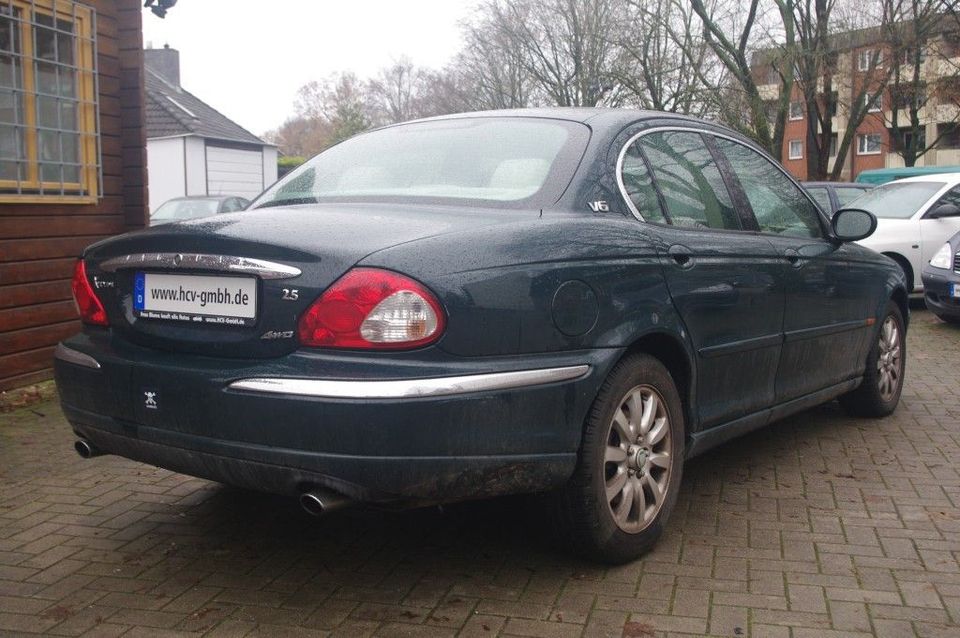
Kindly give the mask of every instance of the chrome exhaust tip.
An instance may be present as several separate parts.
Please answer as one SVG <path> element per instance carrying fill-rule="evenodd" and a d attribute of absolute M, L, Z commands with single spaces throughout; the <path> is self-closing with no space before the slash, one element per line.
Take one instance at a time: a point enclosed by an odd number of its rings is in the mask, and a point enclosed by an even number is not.
<path fill-rule="evenodd" d="M 306 492 L 300 495 L 299 500 L 300 505 L 307 513 L 318 517 L 346 506 L 352 502 L 347 497 L 329 490 L 317 488 Z"/>
<path fill-rule="evenodd" d="M 102 455 L 103 453 L 91 443 L 84 439 L 79 439 L 74 443 L 74 447 L 79 456 L 86 459 Z"/>

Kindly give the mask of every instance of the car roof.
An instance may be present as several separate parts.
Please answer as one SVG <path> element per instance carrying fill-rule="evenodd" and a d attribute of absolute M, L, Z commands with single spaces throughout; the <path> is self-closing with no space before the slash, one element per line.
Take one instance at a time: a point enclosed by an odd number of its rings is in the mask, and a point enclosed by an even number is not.
<path fill-rule="evenodd" d="M 726 134 L 754 145 L 753 141 L 736 131 L 718 123 L 691 116 L 661 111 L 626 108 L 600 107 L 541 107 L 539 108 L 526 108 L 480 111 L 443 115 L 390 125 L 384 128 L 417 122 L 439 121 L 472 118 L 506 118 L 511 117 L 526 118 L 554 119 L 587 124 L 593 128 L 604 129 L 621 128 L 640 121 L 665 118 L 688 122 L 692 125 L 708 130 L 713 129 L 721 129 Z"/>
<path fill-rule="evenodd" d="M 933 173 L 899 179 L 888 183 L 921 182 L 941 182 L 953 184 L 960 183 L 960 172 L 953 172 L 951 173 Z"/>
<path fill-rule="evenodd" d="M 173 201 L 196 201 L 209 200 L 218 201 L 237 197 L 238 198 L 244 198 L 242 196 L 234 195 L 200 195 L 196 196 L 189 196 L 177 197 L 167 200 L 168 202 Z"/>
<path fill-rule="evenodd" d="M 871 189 L 875 185 L 866 183 L 844 182 L 818 181 L 803 181 L 802 186 L 819 187 L 853 188 L 862 189 Z"/>

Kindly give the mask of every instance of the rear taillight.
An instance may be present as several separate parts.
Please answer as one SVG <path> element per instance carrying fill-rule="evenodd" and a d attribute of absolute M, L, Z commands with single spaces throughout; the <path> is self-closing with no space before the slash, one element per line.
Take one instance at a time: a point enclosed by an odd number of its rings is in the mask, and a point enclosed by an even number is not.
<path fill-rule="evenodd" d="M 371 268 L 357 268 L 348 272 L 323 293 L 304 313 L 299 320 L 298 333 L 300 343 L 308 346 L 361 349 L 405 349 L 423 346 L 436 341 L 442 334 L 445 323 L 443 310 L 434 295 L 421 284 L 405 276 L 389 271 Z"/>
<path fill-rule="evenodd" d="M 109 325 L 105 310 L 89 281 L 86 272 L 84 260 L 80 258 L 75 265 L 72 286 L 73 295 L 81 320 L 86 324 L 105 326 Z"/>

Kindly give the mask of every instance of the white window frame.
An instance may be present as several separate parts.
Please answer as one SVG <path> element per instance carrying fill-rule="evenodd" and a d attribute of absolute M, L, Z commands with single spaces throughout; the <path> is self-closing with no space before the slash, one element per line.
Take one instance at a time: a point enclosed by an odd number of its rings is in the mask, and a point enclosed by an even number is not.
<path fill-rule="evenodd" d="M 803 159 L 803 140 L 795 139 L 797 140 L 790 140 L 788 143 L 788 159 L 793 160 Z M 799 152 L 796 154 L 794 154 L 794 146 L 795 144 L 799 145 Z"/>
<path fill-rule="evenodd" d="M 858 60 L 857 69 L 862 72 L 870 70 L 870 65 L 874 54 L 877 53 L 877 67 L 880 67 L 882 63 L 882 55 L 878 53 L 876 49 L 863 49 L 858 52 Z"/>
<path fill-rule="evenodd" d="M 788 108 L 788 119 L 791 121 L 799 121 L 804 119 L 804 112 L 803 105 L 802 101 L 790 101 Z M 799 105 L 799 115 L 794 117 L 794 104 Z"/>
<path fill-rule="evenodd" d="M 878 155 L 882 153 L 882 135 L 879 133 L 868 133 L 864 134 L 859 134 L 857 138 L 857 155 Z M 876 137 L 878 141 L 877 146 L 877 150 L 871 151 L 866 150 L 867 146 L 867 140 L 871 137 Z"/>
<path fill-rule="evenodd" d="M 871 99 L 876 98 L 876 101 L 867 110 L 868 113 L 877 113 L 883 111 L 883 95 L 882 91 L 877 95 L 869 96 L 867 100 Z"/>

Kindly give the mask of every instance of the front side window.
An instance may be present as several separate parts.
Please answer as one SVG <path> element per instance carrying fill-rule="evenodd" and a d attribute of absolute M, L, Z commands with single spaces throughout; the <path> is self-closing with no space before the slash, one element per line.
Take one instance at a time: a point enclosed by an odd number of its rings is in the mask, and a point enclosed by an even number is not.
<path fill-rule="evenodd" d="M 96 199 L 99 189 L 97 122 L 97 105 L 94 76 L 95 41 L 92 29 L 93 13 L 89 7 L 73 2 L 46 0 L 0 0 L 0 202 L 39 201 L 55 198 L 66 201 L 88 202 Z"/>
<path fill-rule="evenodd" d="M 684 227 L 735 230 L 741 230 L 739 219 L 715 161 L 699 132 L 670 131 L 645 135 L 637 142 L 650 163 L 671 224 Z"/>
<path fill-rule="evenodd" d="M 754 150 L 742 144 L 717 137 L 717 146 L 726 156 L 749 202 L 761 232 L 777 234 L 784 236 L 814 238 L 823 237 L 820 216 L 816 207 L 798 186 L 770 161 Z"/>
<path fill-rule="evenodd" d="M 252 208 L 329 201 L 389 201 L 408 200 L 458 203 L 469 202 L 477 206 L 542 205 L 553 203 L 570 180 L 589 137 L 589 129 L 580 123 L 547 119 L 519 117 L 475 117 L 410 123 L 376 130 L 359 135 L 328 149 L 293 171 L 269 189 L 252 204 Z"/>
<path fill-rule="evenodd" d="M 835 192 L 837 197 L 839 206 L 842 207 L 846 207 L 851 202 L 863 195 L 868 189 L 865 189 L 853 187 L 844 187 L 840 188 L 837 188 Z"/>
<path fill-rule="evenodd" d="M 881 151 L 881 136 L 878 134 L 862 134 L 858 136 L 858 155 L 866 155 L 879 154 Z"/>
<path fill-rule="evenodd" d="M 952 204 L 960 208 L 960 186 L 958 186 L 953 188 L 943 195 L 931 208 L 935 208 L 940 205 L 947 204 Z"/>

